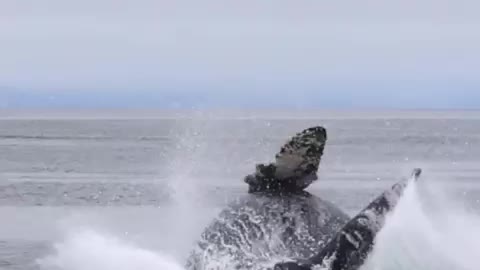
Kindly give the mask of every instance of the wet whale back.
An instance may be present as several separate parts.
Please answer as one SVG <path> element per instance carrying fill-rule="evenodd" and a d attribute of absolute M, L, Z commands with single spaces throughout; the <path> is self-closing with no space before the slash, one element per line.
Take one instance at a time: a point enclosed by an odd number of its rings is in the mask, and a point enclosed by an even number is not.
<path fill-rule="evenodd" d="M 220 214 L 203 233 L 188 261 L 187 268 L 196 270 L 205 269 L 263 269 L 267 265 L 271 265 L 272 260 L 280 258 L 307 258 L 313 255 L 319 246 L 323 246 L 330 237 L 349 220 L 348 216 L 335 206 L 316 197 L 306 192 L 279 196 L 264 194 L 249 194 L 232 203 L 225 209 Z"/>
<path fill-rule="evenodd" d="M 312 195 L 304 190 L 317 179 L 317 173 L 327 138 L 326 130 L 322 127 L 318 126 L 306 129 L 296 134 L 285 143 L 275 157 L 273 162 L 265 164 L 257 164 L 254 172 L 243 179 L 248 185 L 248 194 L 229 205 L 220 214 L 204 231 L 187 261 L 187 269 L 201 270 L 206 269 L 212 270 L 239 269 L 259 270 L 271 268 L 272 262 L 289 258 L 309 258 L 321 247 L 349 220 L 348 216 L 335 206 Z"/>

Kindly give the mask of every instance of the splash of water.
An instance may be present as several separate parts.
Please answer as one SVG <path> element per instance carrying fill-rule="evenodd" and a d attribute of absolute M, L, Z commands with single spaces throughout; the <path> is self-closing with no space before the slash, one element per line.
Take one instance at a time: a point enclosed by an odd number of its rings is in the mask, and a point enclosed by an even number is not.
<path fill-rule="evenodd" d="M 458 199 L 451 198 L 446 191 L 437 185 L 432 187 L 432 183 L 424 182 L 426 185 L 419 186 L 411 185 L 406 189 L 403 197 L 387 221 L 386 225 L 377 237 L 377 242 L 371 255 L 363 269 L 367 270 L 428 270 L 432 269 L 439 270 L 449 269 L 462 270 L 469 270 L 478 269 L 480 265 L 477 250 L 480 244 L 480 217 L 467 211 L 464 207 L 460 206 Z"/>
<path fill-rule="evenodd" d="M 364 268 L 370 270 L 438 270 L 449 269 L 462 270 L 479 269 L 476 250 L 480 241 L 480 218 L 457 206 L 452 198 L 434 195 L 429 202 L 423 200 L 425 196 L 415 185 L 411 185 L 406 191 L 397 208 L 388 219 L 386 227 L 381 232 L 371 257 Z M 183 260 L 178 260 L 179 264 L 169 256 L 155 251 L 144 249 L 110 235 L 89 230 L 68 233 L 65 240 L 55 245 L 55 253 L 39 261 L 41 268 L 45 270 L 160 270 L 182 270 Z M 209 156 L 206 145 L 200 143 L 194 131 L 190 134 L 179 136 L 178 150 L 171 158 L 172 179 L 170 183 L 173 191 L 175 214 L 167 218 L 175 219 L 174 224 L 168 233 L 177 236 L 175 246 L 170 246 L 169 254 L 189 249 L 194 239 L 204 227 L 204 218 L 213 215 L 200 208 L 203 198 L 195 178 L 195 169 L 206 165 L 198 162 Z M 274 259 L 269 265 L 282 260 Z"/>
<path fill-rule="evenodd" d="M 455 199 L 450 197 L 441 189 L 428 186 L 421 187 L 416 185 L 410 185 L 405 192 L 397 207 L 387 219 L 387 224 L 377 237 L 377 242 L 373 251 L 363 270 L 452 270 L 471 270 L 478 269 L 479 263 L 477 249 L 480 243 L 480 216 L 469 212 Z M 132 244 L 110 235 L 89 230 L 82 230 L 69 233 L 64 241 L 55 245 L 55 253 L 39 261 L 42 270 L 156 270 L 160 269 L 173 270 L 181 270 L 182 266 L 170 256 L 138 247 Z"/>
<path fill-rule="evenodd" d="M 144 249 L 135 246 L 110 235 L 101 234 L 91 230 L 83 230 L 69 234 L 63 242 L 57 243 L 54 247 L 56 253 L 38 261 L 41 269 L 48 270 L 152 270 L 157 270 L 161 269 L 170 270 L 182 270 L 182 268 L 169 256 Z"/>
<path fill-rule="evenodd" d="M 175 150 L 169 154 L 170 158 L 168 183 L 171 190 L 172 205 L 168 205 L 168 211 L 163 211 L 157 218 L 167 219 L 171 225 L 168 229 L 168 235 L 163 238 L 168 244 L 168 254 L 139 247 L 120 238 L 95 229 L 99 226 L 91 225 L 78 229 L 78 222 L 85 223 L 85 216 L 78 216 L 74 219 L 77 223 L 71 221 L 73 217 L 67 217 L 64 221 L 63 227 L 68 229 L 64 239 L 54 245 L 54 253 L 45 258 L 38 260 L 38 264 L 42 270 L 157 270 L 161 269 L 170 270 L 181 270 L 189 250 L 207 222 L 214 213 L 207 212 L 202 206 L 203 198 L 194 176 L 194 170 L 201 166 L 199 163 L 206 152 L 206 145 L 198 138 L 199 134 L 195 127 L 179 127 L 182 132 L 171 136 L 177 139 Z"/>

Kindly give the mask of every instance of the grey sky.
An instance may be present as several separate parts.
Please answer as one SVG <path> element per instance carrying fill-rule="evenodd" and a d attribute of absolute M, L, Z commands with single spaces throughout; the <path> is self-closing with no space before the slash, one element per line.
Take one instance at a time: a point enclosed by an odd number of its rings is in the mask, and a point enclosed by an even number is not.
<path fill-rule="evenodd" d="M 360 91 L 367 96 L 388 98 L 387 89 L 412 97 L 420 92 L 427 97 L 436 92 L 453 96 L 457 90 L 468 96 L 475 95 L 480 84 L 478 73 L 480 67 L 480 2 L 472 0 L 362 1 L 287 1 L 280 0 L 262 1 L 245 0 L 239 1 L 155 1 L 139 0 L 133 1 L 89 0 L 75 1 L 0 0 L 0 89 L 17 89 L 49 93 L 71 91 L 79 92 L 102 91 L 106 93 L 139 91 L 160 93 L 165 92 L 199 93 L 211 96 L 221 91 L 233 91 L 245 93 L 286 91 L 290 95 L 315 93 L 319 95 L 354 94 Z"/>

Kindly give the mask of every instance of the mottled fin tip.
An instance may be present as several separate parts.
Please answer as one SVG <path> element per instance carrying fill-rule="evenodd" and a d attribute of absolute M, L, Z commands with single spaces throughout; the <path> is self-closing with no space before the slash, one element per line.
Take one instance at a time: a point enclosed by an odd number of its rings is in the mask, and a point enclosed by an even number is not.
<path fill-rule="evenodd" d="M 412 172 L 412 177 L 415 181 L 418 180 L 422 172 L 422 169 L 420 168 L 414 168 Z"/>
<path fill-rule="evenodd" d="M 324 147 L 327 139 L 327 136 L 325 128 L 318 126 L 306 129 L 299 133 L 298 133 L 287 142 L 275 156 L 275 164 L 277 168 L 275 176 L 280 179 L 284 179 L 292 177 L 300 178 L 312 173 L 316 173 L 318 169 L 321 157 L 323 154 Z"/>
<path fill-rule="evenodd" d="M 326 129 L 320 126 L 316 126 L 304 130 L 298 133 L 283 145 L 280 150 L 275 156 L 275 162 L 268 164 L 257 164 L 255 174 L 249 175 L 244 179 L 250 185 L 250 191 L 274 191 L 281 190 L 285 192 L 303 190 L 314 181 L 318 178 L 316 175 L 327 138 Z"/>

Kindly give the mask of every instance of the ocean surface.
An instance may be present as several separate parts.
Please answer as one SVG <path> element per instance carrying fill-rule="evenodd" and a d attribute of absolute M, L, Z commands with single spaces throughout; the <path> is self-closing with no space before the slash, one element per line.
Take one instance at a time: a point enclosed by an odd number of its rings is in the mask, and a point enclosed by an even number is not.
<path fill-rule="evenodd" d="M 480 209 L 480 115 L 472 112 L 412 113 L 352 113 L 296 114 L 292 118 L 286 112 L 258 117 L 253 114 L 243 117 L 219 114 L 166 115 L 130 118 L 128 114 L 116 117 L 47 117 L 40 115 L 19 116 L 3 115 L 0 120 L 0 270 L 129 270 L 178 269 L 196 238 L 217 212 L 231 200 L 245 193 L 247 189 L 242 178 L 253 171 L 256 163 L 271 161 L 283 142 L 300 130 L 315 125 L 327 127 L 328 139 L 317 182 L 309 188 L 311 192 L 338 205 L 352 216 L 384 189 L 400 179 L 408 177 L 412 168 L 421 166 L 425 185 L 413 195 L 409 195 L 383 233 L 373 258 L 374 269 L 479 269 L 475 259 L 480 242 L 480 223 L 477 217 Z M 444 248 L 417 259 L 416 252 L 443 245 L 449 247 L 462 246 L 463 250 Z M 422 212 L 421 199 L 430 198 L 425 204 L 437 206 L 438 211 Z M 430 212 L 438 213 L 435 217 L 429 216 Z M 461 254 L 450 258 L 455 251 Z M 435 224 L 445 224 L 438 229 Z"/>

